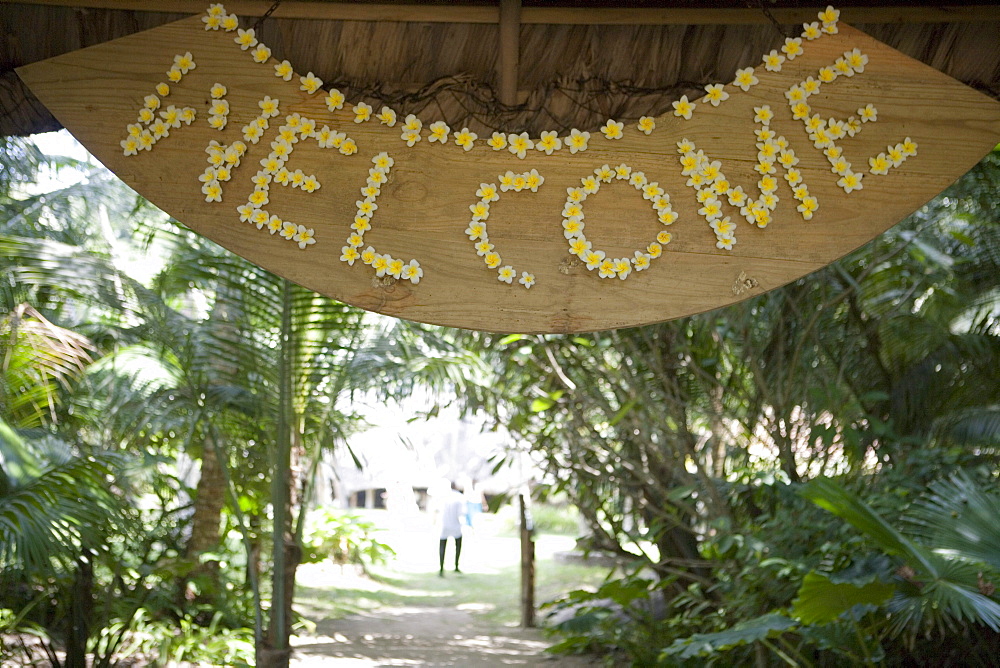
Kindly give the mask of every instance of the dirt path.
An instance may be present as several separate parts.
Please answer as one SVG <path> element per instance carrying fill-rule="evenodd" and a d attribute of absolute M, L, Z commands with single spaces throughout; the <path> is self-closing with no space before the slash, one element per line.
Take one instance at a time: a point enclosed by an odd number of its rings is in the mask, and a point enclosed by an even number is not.
<path fill-rule="evenodd" d="M 299 579 L 299 610 L 316 624 L 311 634 L 297 636 L 293 666 L 304 668 L 310 666 L 546 666 L 564 668 L 601 665 L 593 658 L 555 656 L 544 651 L 552 643 L 538 630 L 517 627 L 519 590 L 518 545 L 516 538 L 492 536 L 488 528 L 466 538 L 462 556 L 462 575 L 449 572 L 445 578 L 437 577 L 436 544 L 428 526 L 412 525 L 390 531 L 383 539 L 397 550 L 398 559 L 374 580 L 330 565 L 303 566 Z M 597 570 L 566 566 L 552 561 L 552 553 L 573 544 L 569 539 L 540 537 L 537 543 L 539 601 L 599 579 L 604 574 Z"/>
<path fill-rule="evenodd" d="M 546 654 L 544 649 L 549 646 L 539 631 L 509 628 L 499 633 L 480 622 L 471 612 L 453 607 L 398 607 L 382 609 L 375 613 L 353 616 L 341 620 L 320 622 L 309 644 L 297 647 L 294 666 L 507 666 L 515 665 L 563 667 L 594 666 L 599 664 L 579 657 L 558 657 Z"/>

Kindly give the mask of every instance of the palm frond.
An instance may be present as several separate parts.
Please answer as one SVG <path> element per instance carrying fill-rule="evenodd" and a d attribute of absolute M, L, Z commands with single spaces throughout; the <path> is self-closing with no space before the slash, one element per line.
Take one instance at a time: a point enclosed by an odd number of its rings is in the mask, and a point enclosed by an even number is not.
<path fill-rule="evenodd" d="M 966 472 L 958 472 L 946 480 L 941 480 L 932 484 L 926 494 L 913 505 L 908 512 L 908 518 L 918 534 L 936 551 L 957 559 L 989 564 L 1000 573 L 1000 495 L 988 492 L 973 481 Z"/>

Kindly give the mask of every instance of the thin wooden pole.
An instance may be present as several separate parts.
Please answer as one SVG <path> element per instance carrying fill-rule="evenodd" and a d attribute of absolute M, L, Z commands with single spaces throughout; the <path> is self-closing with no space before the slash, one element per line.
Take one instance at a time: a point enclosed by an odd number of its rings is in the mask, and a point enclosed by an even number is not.
<path fill-rule="evenodd" d="M 521 626 L 525 628 L 535 628 L 535 602 L 534 598 L 535 590 L 535 558 L 533 535 L 533 525 L 530 513 L 527 508 L 525 493 L 521 492 L 519 496 L 521 563 Z"/>
<path fill-rule="evenodd" d="M 498 62 L 500 86 L 500 97 L 503 104 L 513 106 L 517 104 L 517 99 L 519 64 L 519 45 L 521 18 L 521 0 L 500 0 L 499 27 L 499 58 Z"/>

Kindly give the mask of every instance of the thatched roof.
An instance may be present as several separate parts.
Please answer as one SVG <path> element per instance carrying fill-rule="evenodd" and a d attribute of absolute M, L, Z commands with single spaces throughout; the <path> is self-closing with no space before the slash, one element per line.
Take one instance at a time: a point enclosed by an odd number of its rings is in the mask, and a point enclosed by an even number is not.
<path fill-rule="evenodd" d="M 736 68 L 757 63 L 762 53 L 777 47 L 823 7 L 802 1 L 616 2 L 608 0 L 569 2 L 527 2 L 515 11 L 514 41 L 501 39 L 499 3 L 338 3 L 285 0 L 257 31 L 279 59 L 287 59 L 301 72 L 311 71 L 352 98 L 391 104 L 398 112 L 426 114 L 480 131 L 488 127 L 529 132 L 576 127 L 595 130 L 606 118 L 630 119 L 662 113 L 682 94 L 698 92 L 706 83 L 731 80 Z M 154 27 L 205 10 L 207 0 L 40 0 L 0 5 L 0 135 L 20 135 L 58 129 L 59 125 L 13 72 L 16 67 Z M 919 1 L 875 8 L 857 1 L 837 4 L 843 19 L 895 48 L 999 99 L 1000 95 L 1000 9 L 992 2 L 968 2 L 944 8 Z M 504 46 L 519 55 L 515 104 L 500 105 L 500 71 L 511 62 L 501 63 Z M 246 0 L 224 3 L 248 25 L 253 25 L 272 3 Z"/>

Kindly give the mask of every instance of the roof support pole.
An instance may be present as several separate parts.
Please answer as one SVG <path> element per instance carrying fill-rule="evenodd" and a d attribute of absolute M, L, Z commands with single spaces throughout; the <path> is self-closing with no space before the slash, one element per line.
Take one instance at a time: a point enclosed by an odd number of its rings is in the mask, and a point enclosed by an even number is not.
<path fill-rule="evenodd" d="M 499 56 L 498 63 L 500 87 L 500 101 L 507 106 L 513 106 L 517 104 L 519 61 L 519 40 L 521 20 L 521 0 L 500 0 L 499 23 Z"/>

